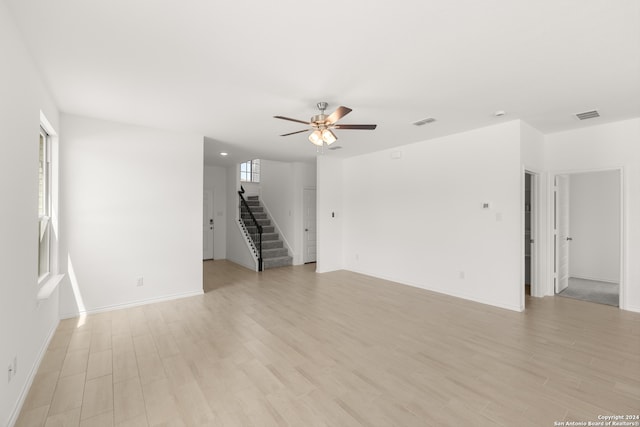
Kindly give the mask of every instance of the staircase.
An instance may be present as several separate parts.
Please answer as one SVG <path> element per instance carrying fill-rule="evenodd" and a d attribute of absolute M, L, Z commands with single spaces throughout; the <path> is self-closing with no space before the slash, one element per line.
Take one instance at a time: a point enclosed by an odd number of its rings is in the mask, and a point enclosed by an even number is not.
<path fill-rule="evenodd" d="M 267 269 L 292 265 L 292 259 L 275 229 L 263 208 L 260 204 L 258 196 L 249 196 L 246 200 L 256 220 L 263 227 L 262 244 L 263 269 Z M 249 213 L 243 205 L 241 208 L 241 218 L 249 234 L 253 238 L 256 234 L 256 227 L 251 224 Z"/>

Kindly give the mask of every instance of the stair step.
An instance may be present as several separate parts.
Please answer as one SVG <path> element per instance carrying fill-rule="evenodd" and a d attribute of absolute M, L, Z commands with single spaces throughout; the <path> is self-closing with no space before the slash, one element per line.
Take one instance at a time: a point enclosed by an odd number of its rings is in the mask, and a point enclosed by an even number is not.
<path fill-rule="evenodd" d="M 269 241 L 263 241 L 262 244 L 263 251 L 267 250 L 268 249 L 273 249 L 282 248 L 284 243 L 280 240 L 271 240 Z"/>
<path fill-rule="evenodd" d="M 292 257 L 290 256 L 282 256 L 284 257 L 272 258 L 263 260 L 263 269 L 268 269 L 292 265 Z"/>
<path fill-rule="evenodd" d="M 287 248 L 281 247 L 282 248 L 265 249 L 263 246 L 262 257 L 263 255 L 263 260 L 268 259 L 278 258 L 288 256 L 288 252 Z"/>
<path fill-rule="evenodd" d="M 263 269 L 268 269 L 292 265 L 292 257 L 288 255 L 288 250 L 280 239 L 279 234 L 275 232 L 275 228 L 264 209 L 260 204 L 258 196 L 247 196 L 245 199 L 258 224 L 262 226 L 263 231 L 262 238 L 262 247 Z M 243 204 L 241 207 L 241 218 L 247 231 L 252 239 L 257 239 L 257 228 L 254 224 L 248 209 Z"/>
<path fill-rule="evenodd" d="M 268 215 L 264 212 L 253 212 L 254 217 L 257 219 L 268 219 L 267 216 Z M 248 212 L 243 212 L 241 216 L 242 219 L 245 220 L 250 220 L 251 218 L 251 214 Z"/>
<path fill-rule="evenodd" d="M 245 226 L 248 232 L 251 234 L 257 233 L 257 227 L 251 225 L 247 225 L 245 222 Z M 263 231 L 263 233 L 272 233 L 275 231 L 275 227 L 270 225 L 271 226 L 264 226 L 262 227 Z"/>
<path fill-rule="evenodd" d="M 260 206 L 251 206 L 251 210 L 254 214 L 257 212 L 259 213 L 264 211 L 264 207 Z M 242 206 L 241 211 L 244 215 L 244 213 L 248 213 L 248 209 L 247 211 L 246 207 Z"/>
<path fill-rule="evenodd" d="M 267 226 L 271 226 L 271 222 L 270 219 L 266 218 L 256 218 L 256 222 L 264 227 Z M 241 218 L 246 227 L 254 227 L 253 220 L 245 218 Z"/>
<path fill-rule="evenodd" d="M 268 241 L 278 240 L 279 238 L 279 237 L 278 233 L 263 233 L 262 238 L 263 242 Z"/>

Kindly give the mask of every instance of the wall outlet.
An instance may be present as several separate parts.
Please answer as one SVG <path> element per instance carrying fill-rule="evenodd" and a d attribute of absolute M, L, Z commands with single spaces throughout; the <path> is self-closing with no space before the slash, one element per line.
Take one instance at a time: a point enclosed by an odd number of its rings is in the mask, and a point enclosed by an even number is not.
<path fill-rule="evenodd" d="M 8 382 L 10 382 L 13 376 L 13 368 L 12 364 L 9 364 L 8 367 Z"/>
<path fill-rule="evenodd" d="M 136 285 L 138 287 L 140 287 L 144 286 L 144 279 L 143 277 L 139 277 L 137 280 Z"/>
<path fill-rule="evenodd" d="M 14 356 L 13 363 L 13 375 L 15 376 L 17 373 L 18 372 L 17 367 L 17 356 Z"/>
<path fill-rule="evenodd" d="M 461 279 L 465 279 L 465 273 L 464 271 L 460 271 L 459 274 L 459 278 Z"/>

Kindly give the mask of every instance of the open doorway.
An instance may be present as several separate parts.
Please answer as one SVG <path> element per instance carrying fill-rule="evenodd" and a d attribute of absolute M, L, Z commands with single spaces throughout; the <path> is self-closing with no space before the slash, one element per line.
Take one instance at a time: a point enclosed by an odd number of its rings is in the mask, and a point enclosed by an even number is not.
<path fill-rule="evenodd" d="M 532 221 L 533 211 L 533 203 L 534 199 L 533 194 L 534 176 L 529 171 L 525 172 L 524 223 L 524 265 L 525 275 L 524 279 L 525 295 L 530 297 L 531 291 L 533 267 L 533 258 L 532 246 L 535 241 L 533 238 L 533 226 L 534 222 Z"/>
<path fill-rule="evenodd" d="M 621 220 L 621 170 L 608 170 L 604 171 L 559 174 L 554 177 L 554 242 L 555 250 L 554 277 L 555 295 L 620 307 L 620 289 L 622 265 L 621 244 L 622 225 Z"/>

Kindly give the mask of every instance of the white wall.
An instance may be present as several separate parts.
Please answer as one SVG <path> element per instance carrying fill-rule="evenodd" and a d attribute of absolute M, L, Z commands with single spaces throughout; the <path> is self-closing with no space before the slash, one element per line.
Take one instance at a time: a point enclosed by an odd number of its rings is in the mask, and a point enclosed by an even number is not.
<path fill-rule="evenodd" d="M 570 260 L 569 264 L 570 276 L 580 278 L 618 283 L 620 266 L 619 260 L 620 236 L 620 178 L 619 171 L 605 171 L 600 172 L 573 174 L 569 175 L 570 183 L 570 216 L 569 221 L 572 240 L 570 248 Z"/>
<path fill-rule="evenodd" d="M 343 160 L 330 157 L 330 155 L 319 155 L 317 159 L 317 256 L 316 272 L 322 273 L 346 268 L 343 257 L 343 247 L 345 243 L 343 236 L 344 216 L 343 193 L 345 184 L 344 177 Z"/>
<path fill-rule="evenodd" d="M 260 183 L 248 182 L 241 182 L 242 187 L 244 188 L 245 192 L 243 195 L 245 199 L 249 197 L 250 196 L 259 196 L 260 194 Z M 236 181 L 240 180 L 238 176 L 235 180 Z M 233 193 L 237 196 L 236 192 Z"/>
<path fill-rule="evenodd" d="M 261 203 L 264 205 L 286 246 L 289 250 L 291 255 L 295 254 L 298 248 L 295 247 L 295 224 L 294 219 L 297 213 L 294 201 L 295 193 L 295 189 L 297 185 L 294 174 L 294 163 L 273 161 L 261 159 L 260 166 L 260 195 Z"/>
<path fill-rule="evenodd" d="M 330 194 L 344 192 L 343 222 L 344 264 L 347 269 L 514 310 L 521 310 L 522 278 L 522 217 L 521 194 L 520 121 L 507 123 L 347 159 L 343 166 L 344 181 L 339 179 L 340 173 L 323 167 L 323 162 L 318 162 L 318 179 L 319 203 Z M 320 237 L 325 240 L 320 225 L 327 222 L 327 204 L 323 203 L 318 213 L 323 219 L 319 224 Z M 401 159 L 392 159 L 392 152 L 401 152 Z M 491 209 L 482 209 L 483 202 L 490 202 Z M 325 175 L 332 175 L 330 179 L 320 180 Z"/>
<path fill-rule="evenodd" d="M 302 247 L 303 233 L 303 188 L 315 188 L 316 184 L 315 170 L 315 164 L 282 162 L 265 160 L 261 160 L 260 195 L 261 201 L 267 209 L 273 221 L 279 230 L 292 257 L 295 266 L 303 263 L 303 251 Z"/>
<path fill-rule="evenodd" d="M 238 192 L 240 188 L 239 165 L 226 168 L 226 181 L 227 189 L 226 193 L 227 201 L 227 214 L 226 255 L 227 259 L 252 270 L 256 270 L 257 266 L 256 262 L 243 236 L 238 224 L 239 212 L 239 199 Z"/>
<path fill-rule="evenodd" d="M 640 312 L 640 264 L 634 260 L 640 259 L 640 221 L 636 220 L 640 217 L 640 144 L 640 118 L 593 126 L 577 130 L 546 135 L 547 163 L 549 170 L 557 172 L 579 172 L 623 168 L 623 228 L 625 235 L 623 256 L 626 267 L 623 271 L 621 293 L 622 304 L 621 308 Z"/>
<path fill-rule="evenodd" d="M 227 224 L 226 218 L 227 210 L 226 206 L 227 202 L 227 173 L 225 168 L 216 166 L 204 166 L 204 189 L 212 191 L 214 196 L 213 204 L 214 210 L 214 259 L 226 259 L 226 246 Z"/>
<path fill-rule="evenodd" d="M 15 421 L 21 403 L 50 336 L 58 322 L 58 291 L 47 300 L 37 304 L 38 216 L 38 140 L 41 109 L 53 126 L 59 133 L 58 112 L 33 63 L 12 20 L 4 2 L 0 2 L 0 51 L 3 55 L 0 70 L 0 128 L 1 132 L 0 155 L 0 269 L 2 275 L 0 290 L 0 365 L 3 369 L 0 384 L 0 425 L 9 425 Z M 7 368 L 15 355 L 18 359 L 18 371 L 11 381 L 7 382 Z"/>
<path fill-rule="evenodd" d="M 61 240 L 62 258 L 71 274 L 61 291 L 61 314 L 65 317 L 98 310 L 168 298 L 202 293 L 202 211 L 203 189 L 203 140 L 201 136 L 187 135 L 63 114 L 61 123 L 63 138 L 60 145 L 62 229 L 64 233 Z M 136 286 L 138 277 L 144 277 L 144 286 Z"/>

